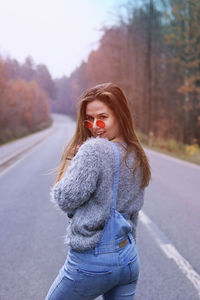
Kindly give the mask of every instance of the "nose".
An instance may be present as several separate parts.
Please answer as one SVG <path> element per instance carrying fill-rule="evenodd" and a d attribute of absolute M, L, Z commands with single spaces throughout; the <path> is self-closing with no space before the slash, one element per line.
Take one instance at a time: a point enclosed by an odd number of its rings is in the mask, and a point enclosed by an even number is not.
<path fill-rule="evenodd" d="M 98 120 L 94 119 L 93 124 L 93 129 L 96 129 L 98 127 L 96 123 L 96 121 Z"/>

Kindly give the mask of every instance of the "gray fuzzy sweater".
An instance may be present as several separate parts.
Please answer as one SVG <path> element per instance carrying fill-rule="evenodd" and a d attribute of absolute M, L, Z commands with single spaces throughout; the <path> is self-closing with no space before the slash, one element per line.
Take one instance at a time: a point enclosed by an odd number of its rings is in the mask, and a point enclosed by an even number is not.
<path fill-rule="evenodd" d="M 115 161 L 113 149 L 108 139 L 104 138 L 98 138 L 90 137 L 82 144 L 67 170 L 61 180 L 52 187 L 50 193 L 50 200 L 54 203 L 55 207 L 60 209 L 67 213 L 74 214 L 68 225 L 64 243 L 68 246 L 70 246 L 75 250 L 80 251 L 87 250 L 94 247 L 98 242 L 101 236 L 102 230 L 109 216 L 113 193 L 113 186 L 115 166 Z M 144 203 L 144 189 L 140 188 L 142 170 L 139 167 L 135 176 L 133 174 L 133 167 L 135 159 L 134 151 L 129 154 L 125 162 L 124 160 L 125 150 L 122 144 L 115 142 L 118 148 L 120 157 L 120 163 L 118 193 L 116 208 L 120 213 L 126 214 L 131 219 L 127 221 L 132 225 L 132 235 L 136 240 L 136 230 L 138 219 L 138 214 Z"/>

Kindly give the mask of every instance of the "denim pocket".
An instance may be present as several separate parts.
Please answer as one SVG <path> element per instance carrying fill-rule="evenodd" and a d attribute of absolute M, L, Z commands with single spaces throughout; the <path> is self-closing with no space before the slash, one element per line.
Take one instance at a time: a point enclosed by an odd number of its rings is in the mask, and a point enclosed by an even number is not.
<path fill-rule="evenodd" d="M 130 282 L 137 282 L 139 277 L 140 268 L 138 256 L 137 254 L 133 259 L 131 259 L 128 263 L 130 274 Z"/>
<path fill-rule="evenodd" d="M 98 276 L 110 274 L 113 272 L 109 270 L 103 271 L 92 271 L 78 268 L 77 271 L 80 273 L 90 276 Z"/>
<path fill-rule="evenodd" d="M 110 289 L 111 283 L 111 278 L 112 270 L 109 269 L 105 270 L 101 269 L 101 267 L 97 266 L 94 267 L 96 268 L 85 269 L 78 267 L 77 272 L 78 270 L 79 276 L 78 283 L 76 286 L 76 291 L 79 295 L 83 296 L 94 297 L 94 298 L 102 294 L 106 291 Z"/>
<path fill-rule="evenodd" d="M 78 273 L 77 268 L 76 268 L 72 266 L 68 263 L 64 265 L 64 277 L 65 277 L 71 281 L 72 282 L 74 282 L 74 285 L 77 283 L 79 274 Z"/>

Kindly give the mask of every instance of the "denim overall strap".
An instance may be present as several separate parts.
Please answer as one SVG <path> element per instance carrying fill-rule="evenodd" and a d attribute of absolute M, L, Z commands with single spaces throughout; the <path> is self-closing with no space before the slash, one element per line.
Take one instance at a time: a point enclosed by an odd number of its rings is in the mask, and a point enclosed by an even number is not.
<path fill-rule="evenodd" d="M 110 209 L 110 215 L 115 216 L 116 202 L 118 189 L 119 173 L 119 169 L 120 159 L 118 150 L 116 145 L 112 142 L 110 142 L 112 147 L 114 151 L 115 163 L 115 170 L 113 186 L 113 198 Z M 96 256 L 97 255 L 99 254 L 99 248 L 96 246 L 94 250 Z M 114 233 L 114 224 L 112 221 L 110 225 L 111 227 L 111 232 Z M 105 225 L 103 232 L 104 234 L 106 227 L 106 226 Z"/>
<path fill-rule="evenodd" d="M 115 173 L 113 187 L 113 200 L 111 206 L 111 210 L 115 210 L 116 208 L 116 202 L 118 190 L 119 173 L 120 158 L 119 155 L 118 149 L 116 145 L 112 142 L 110 142 L 112 147 L 114 151 L 115 161 Z"/>
<path fill-rule="evenodd" d="M 95 247 L 91 249 L 84 251 L 85 254 L 94 254 L 96 257 L 99 254 L 108 253 L 112 253 L 116 251 L 121 248 L 121 243 L 125 241 L 128 237 L 131 230 L 131 226 L 122 215 L 116 209 L 116 204 L 118 188 L 119 176 L 120 157 L 118 149 L 116 145 L 112 141 L 110 145 L 111 145 L 113 149 L 115 162 L 114 179 L 112 189 L 113 194 L 112 195 L 112 200 L 110 208 L 110 214 L 108 219 L 102 231 L 100 239 Z"/>

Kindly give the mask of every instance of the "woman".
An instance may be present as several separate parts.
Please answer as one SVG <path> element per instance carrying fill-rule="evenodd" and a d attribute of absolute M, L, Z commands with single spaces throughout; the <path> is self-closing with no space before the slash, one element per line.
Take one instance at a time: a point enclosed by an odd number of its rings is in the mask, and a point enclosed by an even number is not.
<path fill-rule="evenodd" d="M 151 175 L 149 163 L 144 151 L 135 133 L 133 119 L 125 95 L 117 85 L 110 83 L 104 83 L 96 86 L 84 92 L 80 100 L 78 115 L 77 127 L 74 136 L 62 156 L 60 168 L 54 185 L 50 194 L 51 200 L 57 208 L 61 209 L 72 218 L 67 230 L 65 242 L 69 249 L 66 261 L 60 270 L 47 295 L 46 300 L 65 300 L 94 299 L 102 294 L 104 299 L 134 299 L 137 284 L 139 276 L 139 259 L 136 247 L 136 230 L 138 218 L 138 214 L 144 203 L 144 188 L 148 185 Z"/>

